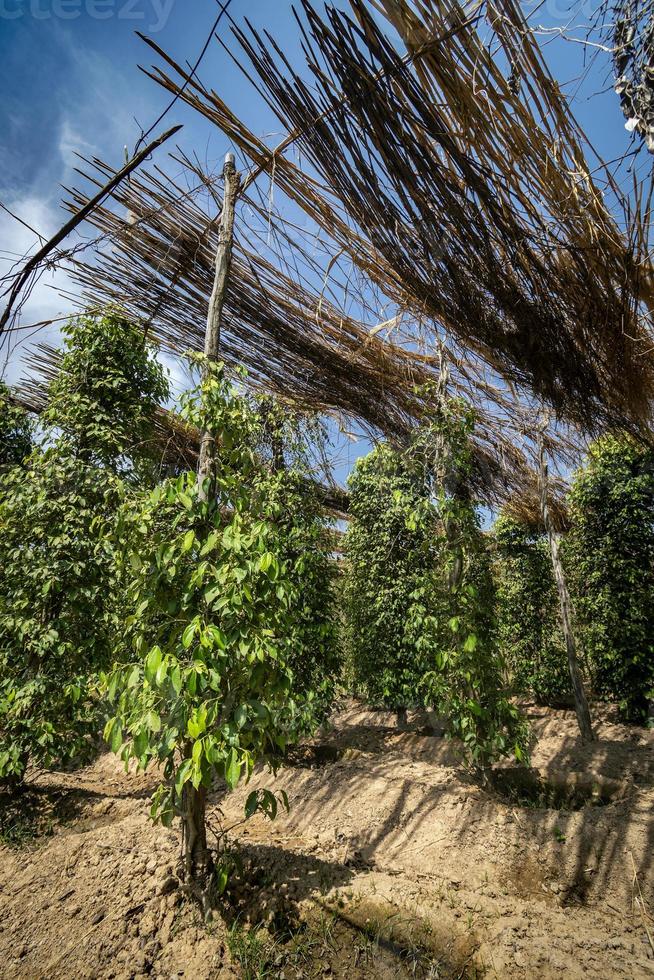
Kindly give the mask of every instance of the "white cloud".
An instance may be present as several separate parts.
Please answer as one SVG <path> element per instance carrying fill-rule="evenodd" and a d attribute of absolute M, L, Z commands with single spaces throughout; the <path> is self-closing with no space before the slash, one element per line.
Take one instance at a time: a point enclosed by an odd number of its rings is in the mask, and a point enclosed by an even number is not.
<path fill-rule="evenodd" d="M 52 108 L 57 127 L 54 144 L 56 154 L 41 163 L 34 178 L 17 192 L 16 187 L 21 175 L 6 173 L 0 179 L 0 201 L 46 239 L 52 236 L 67 218 L 67 212 L 61 208 L 62 186 L 83 186 L 83 182 L 74 169 L 83 166 L 78 156 L 98 156 L 114 166 L 122 166 L 125 144 L 131 149 L 139 134 L 134 115 L 148 123 L 156 110 L 149 100 L 134 92 L 133 80 L 101 54 L 80 48 L 70 31 L 54 23 L 52 42 L 62 47 L 62 54 L 74 67 L 73 74 L 80 83 L 66 86 L 67 101 Z M 63 268 L 42 273 L 22 308 L 19 325 L 28 325 L 39 321 L 63 317 L 73 311 L 72 301 L 59 295 L 63 291 L 75 293 L 76 288 Z M 7 274 L 39 246 L 39 237 L 0 208 L 0 277 Z M 56 343 L 59 335 L 58 325 L 40 330 L 36 336 L 30 331 L 17 331 L 1 349 L 0 370 L 10 382 L 16 382 L 25 372 L 24 356 L 26 347 L 38 342 Z M 74 244 L 76 237 L 72 236 L 66 245 Z M 7 360 L 7 346 L 12 349 Z"/>
<path fill-rule="evenodd" d="M 158 354 L 158 358 L 168 373 L 170 386 L 170 396 L 168 407 L 172 408 L 179 407 L 180 398 L 183 393 L 193 387 L 195 382 L 191 374 L 187 360 L 183 357 L 174 355 L 166 351 L 161 350 Z"/>
<path fill-rule="evenodd" d="M 9 344 L 0 348 L 0 374 L 9 385 L 19 385 L 21 378 L 33 373 L 29 366 L 29 349 L 35 344 L 43 342 L 57 346 L 60 338 L 61 319 L 74 311 L 70 299 L 61 297 L 61 291 L 75 293 L 75 283 L 71 282 L 65 270 L 61 269 L 45 272 L 33 289 L 21 312 L 20 324 L 24 326 L 51 319 L 59 321 L 35 332 L 31 330 L 17 332 L 9 336 Z M 15 261 L 33 252 L 40 243 L 39 238 L 0 208 L 0 277 L 9 272 Z M 51 237 L 62 223 L 62 212 L 56 204 L 33 195 L 5 200 L 6 206 L 45 238 Z M 157 356 L 168 372 L 171 387 L 170 408 L 178 405 L 181 394 L 194 384 L 186 359 L 161 350 Z"/>
<path fill-rule="evenodd" d="M 95 148 L 91 142 L 80 133 L 78 125 L 72 118 L 64 117 L 60 126 L 58 141 L 58 149 L 65 175 L 71 175 L 74 168 L 81 164 L 77 154 L 88 156 L 94 152 Z"/>
<path fill-rule="evenodd" d="M 79 80 L 79 85 L 66 87 L 66 103 L 60 106 L 61 118 L 59 145 L 62 165 L 69 174 L 81 163 L 74 153 L 99 155 L 115 165 L 121 164 L 125 145 L 131 150 L 139 134 L 136 119 L 147 127 L 160 103 L 154 99 L 155 87 L 142 86 L 140 74 L 134 66 L 124 65 L 117 69 L 115 62 L 96 51 L 81 47 L 71 31 L 57 26 L 57 42 L 66 58 L 74 67 L 74 74 Z M 78 97 L 71 97 L 71 92 L 76 92 Z"/>
<path fill-rule="evenodd" d="M 19 325 L 24 326 L 46 319 L 54 319 L 63 315 L 70 309 L 70 302 L 62 299 L 58 293 L 71 287 L 65 270 L 46 270 L 35 284 L 22 307 Z M 39 237 L 5 211 L 0 209 L 0 276 L 4 276 L 21 265 L 24 257 L 32 253 L 39 245 Z M 58 207 L 48 200 L 32 193 L 3 199 L 6 207 L 46 238 L 52 235 L 63 221 Z M 27 370 L 23 358 L 28 345 L 41 341 L 53 342 L 59 334 L 57 326 L 39 330 L 37 337 L 30 331 L 21 330 L 9 335 L 3 347 L 0 367 L 4 366 L 8 355 L 5 376 L 10 383 L 16 382 Z"/>

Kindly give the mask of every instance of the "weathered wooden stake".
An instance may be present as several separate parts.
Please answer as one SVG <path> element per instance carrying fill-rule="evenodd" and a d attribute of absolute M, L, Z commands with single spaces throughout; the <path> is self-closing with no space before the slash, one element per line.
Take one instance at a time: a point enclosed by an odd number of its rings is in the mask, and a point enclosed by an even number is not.
<path fill-rule="evenodd" d="M 231 265 L 235 211 L 235 205 L 240 186 L 240 174 L 236 171 L 233 153 L 226 156 L 224 168 L 224 191 L 223 206 L 220 220 L 219 239 L 216 253 L 214 282 L 209 304 L 205 337 L 205 355 L 209 361 L 217 361 L 219 354 L 222 313 Z M 215 439 L 209 431 L 203 431 L 201 438 L 198 468 L 198 481 L 201 497 L 208 498 L 215 467 Z"/>
<path fill-rule="evenodd" d="M 214 283 L 209 305 L 205 338 L 205 355 L 209 361 L 217 361 L 219 353 L 222 311 L 230 272 L 236 199 L 239 191 L 240 177 L 236 170 L 233 154 L 226 155 L 224 170 L 224 194 L 215 264 Z M 206 787 L 195 788 L 188 782 L 183 789 L 182 812 L 183 842 L 185 870 L 191 889 L 200 899 L 206 916 L 209 912 L 209 889 L 214 868 L 206 837 Z M 214 493 L 216 441 L 214 435 L 205 429 L 201 436 L 200 451 L 197 473 L 200 499 L 209 500 Z M 205 379 L 208 373 L 205 368 Z"/>
<path fill-rule="evenodd" d="M 576 643 L 572 625 L 572 604 L 559 552 L 559 533 L 554 529 L 549 511 L 548 496 L 548 467 L 545 456 L 544 434 L 541 430 L 540 447 L 540 478 L 541 512 L 543 522 L 548 538 L 553 571 L 559 595 L 561 616 L 576 713 L 581 736 L 584 742 L 595 741 L 587 698 L 577 656 Z"/>

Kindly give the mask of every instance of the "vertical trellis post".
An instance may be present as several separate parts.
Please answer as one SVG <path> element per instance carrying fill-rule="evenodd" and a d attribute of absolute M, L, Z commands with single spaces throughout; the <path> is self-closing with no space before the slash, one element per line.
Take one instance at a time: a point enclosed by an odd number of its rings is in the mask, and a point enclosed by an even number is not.
<path fill-rule="evenodd" d="M 222 314 L 231 265 L 235 211 L 235 206 L 240 186 L 240 174 L 236 171 L 234 155 L 229 152 L 225 158 L 224 171 L 224 196 L 219 231 L 219 239 L 216 253 L 214 281 L 209 304 L 205 337 L 205 356 L 210 361 L 217 361 L 219 354 Z M 215 439 L 209 431 L 202 431 L 198 467 L 198 481 L 201 495 L 207 498 L 215 468 Z"/>
<path fill-rule="evenodd" d="M 224 168 L 224 193 L 215 263 L 214 282 L 209 304 L 205 337 L 205 355 L 208 361 L 217 361 L 219 354 L 222 314 L 229 278 L 232 252 L 235 206 L 240 186 L 240 176 L 237 172 L 233 153 L 226 156 Z M 206 837 L 206 807 L 207 789 L 202 786 L 197 789 L 188 781 L 182 790 L 182 821 L 185 868 L 187 877 L 198 890 L 206 915 L 209 909 L 208 898 L 213 864 Z M 202 500 L 209 500 L 214 496 L 216 444 L 215 436 L 206 429 L 201 434 L 200 451 L 197 471 L 199 495 Z"/>
<path fill-rule="evenodd" d="M 594 741 L 595 737 L 593 730 L 588 703 L 577 655 L 576 643 L 572 623 L 572 605 L 566 579 L 559 552 L 559 540 L 560 536 L 553 526 L 548 503 L 548 468 L 545 451 L 544 425 L 540 435 L 540 498 L 542 520 L 548 539 L 553 571 L 559 595 L 561 617 L 576 714 L 582 740 L 586 742 Z"/>

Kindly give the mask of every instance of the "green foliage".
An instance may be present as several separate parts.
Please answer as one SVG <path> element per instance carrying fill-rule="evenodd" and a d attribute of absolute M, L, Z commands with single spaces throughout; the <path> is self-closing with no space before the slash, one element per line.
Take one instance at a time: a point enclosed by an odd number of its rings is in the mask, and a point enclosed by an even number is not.
<path fill-rule="evenodd" d="M 93 732 L 95 708 L 91 692 L 94 665 L 105 662 L 110 652 L 112 625 L 107 599 L 114 585 L 111 557 L 104 542 L 122 495 L 121 483 L 114 475 L 68 456 L 59 446 L 33 453 L 28 469 L 14 468 L 4 477 L 0 511 L 0 777 L 21 776 L 28 759 L 47 765 L 60 758 L 70 758 L 82 752 Z"/>
<path fill-rule="evenodd" d="M 474 414 L 460 399 L 441 399 L 432 418 L 421 427 L 410 450 L 416 465 L 423 469 L 430 496 L 420 501 L 413 519 L 418 526 L 422 523 L 440 557 L 430 572 L 434 593 L 440 593 L 440 601 L 431 609 L 419 600 L 408 617 L 417 643 L 430 649 L 434 665 L 424 676 L 421 687 L 435 707 L 446 717 L 449 735 L 458 739 L 471 766 L 483 769 L 499 757 L 512 754 L 520 761 L 527 758 L 528 728 L 506 689 L 506 665 L 497 643 L 494 609 L 495 592 L 486 540 L 481 533 L 478 513 L 469 495 L 468 482 L 473 466 L 471 436 L 474 429 Z"/>
<path fill-rule="evenodd" d="M 559 598 L 553 575 L 548 545 L 543 534 L 506 514 L 501 514 L 495 524 L 493 531 L 497 547 L 496 576 L 497 580 L 498 640 L 517 692 L 531 694 L 539 704 L 552 705 L 568 704 L 572 696 L 567 659 L 559 621 Z"/>
<path fill-rule="evenodd" d="M 271 941 L 269 933 L 264 928 L 244 928 L 237 918 L 230 927 L 227 937 L 227 943 L 231 957 L 239 963 L 244 980 L 263 980 L 279 975 L 279 956 L 275 943 Z"/>
<path fill-rule="evenodd" d="M 110 469 L 124 477 L 141 476 L 141 469 L 157 453 L 153 438 L 154 409 L 168 397 L 169 389 L 161 364 L 154 358 L 143 328 L 110 311 L 102 317 L 84 316 L 71 321 L 63 331 L 66 342 L 58 374 L 50 385 L 48 407 L 43 416 L 44 423 L 61 429 L 66 451 L 80 460 Z"/>
<path fill-rule="evenodd" d="M 297 471 L 283 471 L 266 476 L 267 519 L 275 521 L 277 557 L 297 597 L 293 608 L 292 637 L 286 655 L 286 664 L 292 675 L 293 696 L 302 720 L 295 723 L 306 733 L 314 732 L 317 723 L 323 720 L 330 711 L 334 696 L 335 683 L 340 671 L 334 588 L 335 566 L 329 555 L 329 531 L 316 496 L 307 485 L 302 473 Z"/>
<path fill-rule="evenodd" d="M 294 637 L 287 656 L 287 664 L 293 674 L 293 696 L 302 713 L 304 731 L 311 732 L 327 715 L 333 702 L 335 683 L 340 671 L 335 591 L 336 567 L 329 554 L 330 528 L 311 481 L 313 469 L 309 448 L 322 453 L 326 439 L 324 427 L 315 417 L 302 415 L 288 406 L 269 397 L 256 399 L 253 406 L 258 415 L 259 429 L 256 450 L 266 472 L 266 493 L 279 533 L 279 557 L 298 593 L 298 601 L 294 609 Z"/>
<path fill-rule="evenodd" d="M 409 611 L 421 593 L 425 604 L 431 606 L 437 601 L 429 571 L 437 561 L 436 547 L 422 524 L 410 526 L 411 516 L 426 492 L 421 475 L 414 470 L 403 453 L 386 444 L 381 444 L 366 457 L 358 460 L 349 480 L 350 502 L 350 521 L 345 540 L 347 572 L 343 587 L 347 667 L 356 689 L 373 704 L 399 708 L 415 704 L 419 681 L 431 665 L 430 651 L 416 648 L 413 637 L 406 627 Z"/>
<path fill-rule="evenodd" d="M 478 519 L 473 510 L 466 516 L 459 511 L 458 535 L 465 555 L 461 580 L 450 592 L 447 603 L 434 612 L 426 612 L 420 603 L 411 611 L 410 622 L 420 643 L 431 651 L 436 666 L 426 673 L 420 685 L 424 698 L 445 716 L 449 735 L 459 740 L 467 759 L 474 767 L 481 768 L 506 755 L 514 755 L 520 762 L 527 758 L 528 731 L 517 708 L 509 699 L 505 678 L 505 664 L 496 643 L 489 607 L 492 591 L 489 560 L 479 530 Z"/>
<path fill-rule="evenodd" d="M 126 506 L 120 536 L 125 543 L 122 561 L 132 613 L 127 623 L 135 654 L 116 666 L 104 679 L 115 713 L 106 726 L 105 737 L 125 761 L 134 758 L 143 769 L 153 760 L 162 764 L 164 779 L 155 796 L 152 814 L 168 824 L 180 810 L 184 786 L 209 788 L 217 776 L 232 790 L 262 760 L 274 766 L 290 740 L 295 738 L 303 718 L 302 697 L 293 698 L 291 659 L 307 640 L 301 584 L 304 569 L 298 555 L 291 563 L 300 542 L 289 528 L 284 482 L 287 475 L 264 466 L 255 450 L 261 439 L 261 416 L 226 378 L 221 366 L 212 366 L 199 392 L 190 395 L 183 411 L 189 421 L 214 435 L 218 449 L 213 492 L 207 501 L 193 473 L 162 483 L 145 499 Z"/>
<path fill-rule="evenodd" d="M 475 509 L 467 494 L 466 481 L 472 466 L 470 440 L 474 418 L 460 402 L 442 400 L 433 417 L 416 432 L 404 453 L 383 445 L 358 464 L 351 481 L 351 525 L 347 535 L 348 574 L 345 595 L 349 655 L 355 679 L 371 700 L 394 706 L 422 703 L 434 707 L 446 716 L 449 733 L 460 741 L 468 759 L 476 766 L 484 766 L 497 757 L 513 752 L 518 758 L 525 758 L 527 730 L 504 690 L 504 664 L 495 640 L 494 592 L 489 558 Z"/>
<path fill-rule="evenodd" d="M 109 662 L 115 635 L 116 574 L 110 543 L 117 512 L 125 496 L 125 485 L 117 474 L 109 447 L 118 452 L 117 432 L 121 432 L 120 451 L 123 458 L 144 432 L 142 409 L 123 392 L 130 384 L 157 395 L 161 390 L 159 370 L 148 352 L 144 362 L 142 332 L 126 328 L 109 334 L 121 348 L 112 361 L 126 367 L 122 383 L 113 367 L 110 372 L 112 389 L 122 390 L 119 404 L 126 413 L 132 403 L 134 428 L 130 438 L 129 418 L 111 418 L 100 379 L 106 363 L 112 364 L 111 351 L 105 342 L 90 345 L 94 356 L 84 355 L 82 368 L 75 364 L 82 338 L 93 337 L 92 320 L 84 319 L 79 327 L 71 325 L 62 361 L 66 374 L 52 383 L 53 399 L 47 415 L 46 448 L 36 447 L 23 467 L 13 467 L 2 475 L 0 487 L 0 779 L 20 779 L 29 760 L 44 765 L 81 755 L 88 749 L 98 729 L 98 700 L 94 690 L 97 671 Z M 95 321 L 95 331 L 104 338 L 108 319 Z M 84 427 L 92 417 L 96 421 L 87 436 Z"/>
<path fill-rule="evenodd" d="M 654 452 L 629 438 L 608 435 L 599 440 L 591 447 L 586 467 L 576 474 L 570 495 L 572 528 L 565 543 L 564 559 L 571 578 L 575 608 L 586 653 L 591 662 L 597 692 L 617 702 L 626 720 L 643 723 L 647 717 L 648 701 L 654 697 Z"/>
<path fill-rule="evenodd" d="M 34 427 L 33 421 L 27 412 L 12 403 L 9 394 L 9 390 L 5 384 L 0 381 L 0 473 L 10 467 L 20 465 L 31 452 Z"/>

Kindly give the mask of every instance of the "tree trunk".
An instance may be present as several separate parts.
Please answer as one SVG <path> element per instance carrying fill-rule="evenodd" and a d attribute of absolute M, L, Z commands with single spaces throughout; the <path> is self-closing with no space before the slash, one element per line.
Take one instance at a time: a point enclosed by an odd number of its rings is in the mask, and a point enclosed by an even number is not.
<path fill-rule="evenodd" d="M 240 184 L 240 175 L 236 172 L 233 155 L 228 153 L 224 168 L 224 194 L 215 264 L 214 284 L 209 304 L 205 337 L 205 355 L 209 361 L 218 361 L 222 312 L 230 272 L 236 200 Z M 184 786 L 182 794 L 182 823 L 184 866 L 188 886 L 201 902 L 205 915 L 209 913 L 209 889 L 214 868 L 206 837 L 206 807 L 207 789 L 203 785 L 196 789 L 188 781 Z M 212 432 L 206 430 L 202 432 L 197 475 L 200 499 L 210 500 L 214 495 L 216 442 Z"/>
<path fill-rule="evenodd" d="M 436 480 L 438 487 L 454 500 L 460 499 L 463 490 L 459 473 L 452 467 L 451 448 L 443 433 L 438 433 L 435 439 Z M 455 518 L 450 515 L 444 518 L 444 529 L 448 547 L 452 558 L 452 564 L 448 574 L 448 586 L 451 593 L 456 594 L 462 580 L 464 569 L 464 556 L 459 525 Z M 447 407 L 447 390 L 449 382 L 449 366 L 446 361 L 444 347 L 439 348 L 439 377 L 434 396 L 434 400 L 440 412 L 444 414 Z"/>
<path fill-rule="evenodd" d="M 182 841 L 184 866 L 186 881 L 200 901 L 206 914 L 209 906 L 209 889 L 214 868 L 212 856 L 207 846 L 206 827 L 206 809 L 207 789 L 201 786 L 197 789 L 188 781 L 182 790 Z"/>
<path fill-rule="evenodd" d="M 593 732 L 589 708 L 582 677 L 577 658 L 576 644 L 572 626 L 571 602 L 563 568 L 559 553 L 559 535 L 553 531 L 548 534 L 550 547 L 551 559 L 560 600 L 561 615 L 576 712 L 581 735 L 584 741 L 593 741 L 595 737 Z"/>
<path fill-rule="evenodd" d="M 591 742 L 595 740 L 587 698 L 579 665 L 575 638 L 572 625 L 572 605 L 563 567 L 560 559 L 559 546 L 560 535 L 554 530 L 549 512 L 548 497 L 548 468 L 545 458 L 544 437 L 541 433 L 540 452 L 541 511 L 543 522 L 548 538 L 553 571 L 559 595 L 561 616 L 576 714 L 581 735 L 583 742 Z"/>

